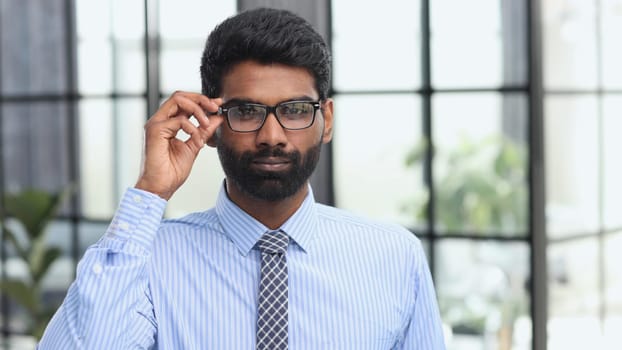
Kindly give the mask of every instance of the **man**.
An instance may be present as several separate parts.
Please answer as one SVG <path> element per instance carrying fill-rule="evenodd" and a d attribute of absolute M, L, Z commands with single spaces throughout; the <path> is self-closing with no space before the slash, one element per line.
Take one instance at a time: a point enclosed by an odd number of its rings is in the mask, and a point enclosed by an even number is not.
<path fill-rule="evenodd" d="M 88 250 L 78 266 L 77 278 L 41 340 L 40 349 L 288 349 L 444 349 L 443 336 L 431 278 L 419 240 L 404 228 L 373 222 L 334 208 L 315 203 L 308 180 L 319 159 L 321 145 L 332 140 L 333 102 L 328 96 L 330 55 L 325 43 L 306 21 L 287 11 L 258 8 L 227 19 L 210 34 L 201 60 L 202 94 L 176 91 L 146 123 L 143 167 L 135 188 L 127 190 L 105 236 Z M 175 220 L 161 220 L 167 201 L 184 182 L 198 153 L 205 144 L 216 147 L 226 178 L 214 208 Z M 191 136 L 185 142 L 175 138 L 179 129 Z M 385 114 L 376 121 L 392 118 Z M 195 116 L 196 125 L 188 119 Z"/>

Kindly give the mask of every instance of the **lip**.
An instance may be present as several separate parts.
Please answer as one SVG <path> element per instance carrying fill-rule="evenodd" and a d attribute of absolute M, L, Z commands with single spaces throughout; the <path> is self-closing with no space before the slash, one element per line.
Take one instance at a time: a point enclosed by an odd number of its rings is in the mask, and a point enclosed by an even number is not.
<path fill-rule="evenodd" d="M 262 157 L 255 159 L 252 163 L 252 167 L 260 170 L 267 171 L 279 171 L 288 168 L 291 164 L 290 160 L 286 158 L 276 157 Z"/>

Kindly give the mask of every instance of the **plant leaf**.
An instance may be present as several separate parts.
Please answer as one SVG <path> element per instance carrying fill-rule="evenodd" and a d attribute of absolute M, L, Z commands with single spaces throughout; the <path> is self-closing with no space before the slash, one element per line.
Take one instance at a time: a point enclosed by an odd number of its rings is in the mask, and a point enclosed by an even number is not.
<path fill-rule="evenodd" d="M 405 162 L 406 166 L 409 167 L 417 164 L 422 162 L 426 154 L 428 147 L 430 146 L 427 138 L 422 138 L 417 144 L 414 148 L 409 151 L 406 157 Z"/>
<path fill-rule="evenodd" d="M 27 261 L 29 267 L 30 273 L 34 280 L 34 276 L 38 274 L 42 264 L 46 248 L 45 235 L 41 235 L 32 240 L 28 258 Z"/>
<path fill-rule="evenodd" d="M 38 341 L 42 338 L 42 337 L 49 320 L 37 320 L 33 326 L 29 331 L 29 334 L 33 336 L 37 342 Z"/>
<path fill-rule="evenodd" d="M 30 261 L 30 265 L 32 276 L 33 281 L 37 286 L 41 280 L 49 269 L 55 260 L 60 257 L 62 253 L 61 249 L 54 247 L 49 247 L 45 249 L 40 253 L 41 254 L 34 257 Z"/>
<path fill-rule="evenodd" d="M 4 226 L 3 224 L 2 229 L 4 233 L 3 238 L 7 240 L 12 244 L 20 258 L 24 260 L 26 260 L 28 256 L 28 254 L 27 250 L 23 248 L 21 244 L 18 240 L 14 233 L 5 225 Z"/>
<path fill-rule="evenodd" d="M 38 294 L 35 288 L 27 284 L 24 281 L 12 279 L 8 280 L 0 281 L 0 289 L 9 297 L 17 302 L 28 310 L 29 310 L 30 314 L 34 314 L 38 312 L 40 302 Z"/>
<path fill-rule="evenodd" d="M 31 241 L 37 238 L 44 233 L 44 229 L 55 214 L 62 201 L 69 192 L 68 190 L 58 193 L 50 193 L 40 190 L 31 189 L 15 194 L 7 194 L 5 198 L 5 205 L 7 214 L 16 218 L 25 228 Z"/>

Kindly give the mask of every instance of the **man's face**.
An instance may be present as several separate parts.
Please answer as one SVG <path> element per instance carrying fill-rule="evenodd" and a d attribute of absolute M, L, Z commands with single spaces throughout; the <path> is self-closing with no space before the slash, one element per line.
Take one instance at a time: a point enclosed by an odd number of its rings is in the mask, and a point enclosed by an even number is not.
<path fill-rule="evenodd" d="M 321 144 L 329 142 L 332 136 L 332 101 L 328 100 L 323 105 L 323 110 L 316 111 L 314 123 L 308 128 L 300 130 L 286 130 L 279 123 L 273 113 L 268 115 L 261 129 L 253 132 L 241 133 L 231 130 L 228 125 L 222 125 L 217 144 L 218 154 L 229 184 L 237 187 L 240 192 L 260 200 L 277 201 L 290 197 L 305 186 L 319 159 Z M 244 102 L 255 103 L 273 106 L 286 101 L 301 100 L 317 101 L 318 97 L 313 76 L 306 69 L 277 64 L 265 65 L 252 61 L 246 61 L 236 65 L 223 77 L 222 88 L 222 96 L 225 106 L 229 107 Z"/>

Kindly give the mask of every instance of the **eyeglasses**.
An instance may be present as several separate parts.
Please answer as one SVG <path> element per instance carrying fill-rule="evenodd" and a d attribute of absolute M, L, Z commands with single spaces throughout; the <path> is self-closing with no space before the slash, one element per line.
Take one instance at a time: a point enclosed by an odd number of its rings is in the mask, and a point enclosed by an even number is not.
<path fill-rule="evenodd" d="M 284 129 L 291 130 L 299 130 L 309 128 L 314 122 L 316 112 L 320 107 L 320 101 L 286 101 L 273 106 L 251 103 L 244 103 L 230 107 L 219 107 L 218 114 L 226 116 L 227 122 L 229 126 L 233 131 L 240 132 L 253 132 L 261 129 L 267 117 L 270 113 L 274 113 L 279 123 Z"/>

